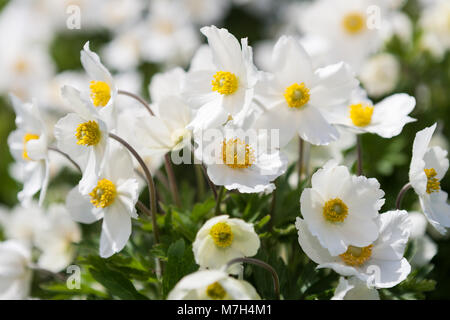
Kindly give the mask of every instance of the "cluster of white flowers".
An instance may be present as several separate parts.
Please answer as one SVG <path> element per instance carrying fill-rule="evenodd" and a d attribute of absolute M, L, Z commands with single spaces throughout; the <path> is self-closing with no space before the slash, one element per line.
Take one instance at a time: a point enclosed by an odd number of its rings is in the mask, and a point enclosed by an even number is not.
<path fill-rule="evenodd" d="M 390 288 L 405 280 L 412 268 L 403 256 L 408 241 L 416 229 L 407 211 L 398 209 L 380 213 L 385 197 L 377 179 L 351 174 L 340 151 L 353 147 L 358 136 L 367 132 L 387 139 L 400 135 L 405 125 L 417 120 L 409 116 L 416 104 L 415 98 L 405 93 L 394 94 L 401 67 L 392 55 L 370 56 L 382 46 L 387 27 L 390 33 L 402 33 L 395 18 L 400 13 L 389 1 L 319 0 L 305 6 L 294 26 L 311 38 L 284 35 L 264 46 L 262 70 L 255 65 L 252 48 L 246 38 L 239 40 L 227 30 L 211 25 L 199 29 L 209 43 L 201 47 L 196 25 L 218 23 L 231 5 L 231 0 L 152 1 L 147 15 L 142 19 L 145 1 L 77 1 L 93 17 L 86 19 L 89 29 L 100 26 L 118 32 L 102 53 L 106 65 L 121 72 L 114 76 L 86 43 L 80 52 L 84 74 L 61 74 L 56 77 L 47 74 L 52 67 L 41 62 L 46 59 L 20 46 L 20 56 L 13 50 L 0 53 L 2 63 L 8 63 L 8 83 L 0 83 L 0 90 L 10 90 L 18 128 L 9 135 L 8 143 L 15 162 L 15 176 L 24 186 L 18 197 L 20 204 L 12 213 L 0 215 L 8 241 L 0 243 L 0 298 L 24 298 L 28 296 L 32 269 L 38 267 L 58 273 L 71 262 L 75 254 L 71 243 L 81 241 L 81 232 L 76 222 L 87 224 L 103 219 L 99 245 L 100 257 L 107 258 L 123 250 L 132 235 L 132 219 L 138 219 L 137 207 L 151 216 L 155 243 L 159 237 L 156 219 L 158 205 L 153 177 L 164 162 L 173 198 L 177 202 L 177 192 L 171 171 L 171 160 L 182 150 L 203 166 L 210 184 L 222 187 L 216 198 L 219 213 L 224 189 L 242 193 L 272 193 L 276 187 L 273 182 L 287 171 L 290 145 L 299 141 L 308 143 L 313 167 L 322 167 L 312 175 L 310 188 L 305 188 L 300 196 L 301 216 L 295 221 L 300 247 L 321 268 L 329 268 L 342 275 L 334 299 L 379 299 L 377 288 Z M 260 299 L 252 285 L 242 279 L 242 265 L 228 265 L 234 259 L 256 256 L 261 240 L 250 222 L 220 214 L 205 223 L 198 232 L 192 246 L 195 259 L 201 270 L 182 279 L 169 294 L 168 299 Z M 447 152 L 439 147 L 429 147 L 435 125 L 417 133 L 414 143 L 409 180 L 419 198 L 426 219 L 442 234 L 450 225 L 450 207 L 440 183 L 449 166 Z M 168 70 L 153 76 L 149 88 L 151 105 L 122 85 L 124 73 L 135 69 L 141 60 L 163 64 Z M 45 210 L 45 197 L 54 166 L 60 166 L 81 171 L 79 183 L 67 193 L 65 205 L 52 205 Z M 423 18 L 423 26 L 449 48 L 448 37 L 433 17 L 441 9 L 431 9 Z M 17 0 L 0 14 L 8 17 L 27 16 L 35 8 Z M 39 9 L 56 18 L 48 24 L 59 25 L 61 1 L 46 1 Z M 27 73 L 31 83 L 50 83 L 51 88 L 43 89 L 37 86 L 16 87 L 15 75 Z M 147 183 L 150 195 L 150 206 L 140 203 L 139 197 Z M 46 109 L 61 105 L 58 121 Z M 262 11 L 268 8 L 249 0 L 246 5 Z M 30 249 L 40 250 L 38 262 L 34 265 Z M 416 258 L 417 265 L 431 259 L 432 255 Z M 325 156 L 313 154 L 321 146 L 326 146 Z M 385 97 L 376 104 L 368 98 Z M 186 66 L 190 62 L 188 71 L 174 65 Z M 32 200 L 39 192 L 39 204 Z M 57 153 L 64 161 L 53 159 Z M 431 240 L 422 246 L 434 246 Z M 56 88 L 61 94 L 49 93 Z"/>

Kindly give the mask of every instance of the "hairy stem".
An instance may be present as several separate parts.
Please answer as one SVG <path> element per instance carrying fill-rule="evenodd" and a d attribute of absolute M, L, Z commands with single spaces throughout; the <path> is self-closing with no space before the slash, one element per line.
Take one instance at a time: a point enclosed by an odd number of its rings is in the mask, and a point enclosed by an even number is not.
<path fill-rule="evenodd" d="M 58 153 L 65 157 L 68 160 L 75 166 L 78 171 L 82 172 L 82 171 L 79 165 L 67 154 L 63 152 L 57 148 L 53 147 L 48 147 L 48 150 L 50 150 Z"/>
<path fill-rule="evenodd" d="M 225 188 L 222 186 L 221 186 L 218 194 L 216 203 L 215 212 L 216 215 L 220 215 L 221 213 L 220 207 L 223 196 L 225 192 Z"/>
<path fill-rule="evenodd" d="M 363 162 L 362 155 L 362 147 L 361 136 L 359 135 L 357 135 L 357 175 L 359 176 L 363 175 L 363 167 L 362 160 Z"/>
<path fill-rule="evenodd" d="M 181 202 L 175 176 L 173 169 L 172 164 L 170 160 L 169 154 L 165 154 L 165 167 L 167 174 L 169 182 L 169 186 L 172 194 L 173 200 L 174 200 L 176 205 L 180 208 L 181 206 Z"/>
<path fill-rule="evenodd" d="M 403 198 L 407 191 L 412 188 L 412 187 L 411 183 L 406 183 L 399 192 L 397 197 L 396 200 L 396 209 L 399 210 L 401 209 L 401 206 Z"/>
<path fill-rule="evenodd" d="M 142 104 L 148 111 L 153 117 L 154 115 L 154 114 L 149 105 L 145 100 L 140 97 L 139 96 L 127 91 L 122 90 L 118 90 L 118 94 L 125 95 L 130 97 L 136 100 Z"/>
<path fill-rule="evenodd" d="M 298 167 L 298 186 L 300 186 L 303 172 L 304 153 L 304 141 L 300 136 L 299 139 L 299 148 Z"/>
<path fill-rule="evenodd" d="M 214 197 L 217 202 L 218 196 L 216 187 L 209 178 L 207 174 L 207 172 L 206 168 L 204 164 L 201 164 L 202 171 L 214 196 Z"/>

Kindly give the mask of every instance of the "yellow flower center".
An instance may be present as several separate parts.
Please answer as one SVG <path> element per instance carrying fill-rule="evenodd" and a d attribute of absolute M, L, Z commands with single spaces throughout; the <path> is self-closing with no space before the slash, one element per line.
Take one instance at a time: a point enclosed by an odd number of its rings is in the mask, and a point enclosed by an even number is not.
<path fill-rule="evenodd" d="M 95 207 L 100 208 L 104 208 L 112 204 L 115 199 L 117 194 L 116 187 L 110 180 L 106 179 L 98 180 L 97 186 L 89 194 L 91 198 L 91 202 Z"/>
<path fill-rule="evenodd" d="M 427 185 L 426 192 L 429 194 L 436 192 L 440 190 L 440 183 L 438 179 L 434 177 L 436 177 L 437 173 L 434 168 L 430 168 L 432 169 L 424 169 L 425 172 L 427 177 Z"/>
<path fill-rule="evenodd" d="M 224 164 L 234 169 L 241 169 L 250 167 L 253 163 L 255 159 L 253 149 L 247 144 L 238 138 L 233 139 L 224 140 L 222 146 L 222 156 Z"/>
<path fill-rule="evenodd" d="M 93 104 L 97 107 L 102 107 L 106 106 L 109 101 L 111 97 L 111 91 L 110 87 L 106 82 L 100 81 L 91 81 L 90 84 L 91 93 L 90 95 L 93 101 Z"/>
<path fill-rule="evenodd" d="M 224 222 L 220 222 L 216 224 L 210 229 L 210 234 L 213 239 L 215 243 L 218 247 L 225 248 L 231 245 L 234 237 L 234 235 L 232 231 L 230 226 L 226 223 Z"/>
<path fill-rule="evenodd" d="M 77 144 L 81 145 L 90 146 L 96 145 L 100 142 L 101 134 L 98 123 L 94 121 L 89 121 L 78 125 L 75 135 L 77 139 Z"/>
<path fill-rule="evenodd" d="M 300 84 L 296 83 L 286 88 L 284 95 L 289 107 L 294 108 L 299 108 L 303 106 L 307 103 L 309 102 L 310 98 L 309 90 L 305 85 L 303 82 Z"/>
<path fill-rule="evenodd" d="M 350 245 L 345 253 L 339 255 L 342 260 L 348 265 L 353 266 L 360 266 L 362 265 L 371 257 L 373 245 L 370 245 L 366 247 L 358 247 L 352 246 Z"/>
<path fill-rule="evenodd" d="M 216 282 L 207 287 L 206 292 L 207 296 L 211 298 L 213 300 L 223 300 L 227 294 L 223 287 L 222 287 L 220 283 Z"/>
<path fill-rule="evenodd" d="M 23 159 L 27 160 L 31 160 L 28 155 L 26 145 L 30 140 L 35 140 L 39 139 L 39 135 L 32 134 L 30 133 L 26 133 L 23 138 L 23 151 L 22 155 Z"/>
<path fill-rule="evenodd" d="M 365 16 L 361 13 L 357 12 L 353 12 L 348 14 L 342 19 L 342 24 L 346 32 L 352 35 L 355 35 L 359 33 L 364 30 L 366 21 Z"/>
<path fill-rule="evenodd" d="M 352 121 L 355 126 L 362 127 L 366 126 L 371 123 L 374 107 L 368 105 L 364 106 L 361 102 L 360 104 L 355 104 L 350 106 L 350 117 Z"/>
<path fill-rule="evenodd" d="M 224 95 L 230 95 L 236 92 L 238 88 L 238 79 L 235 74 L 234 74 L 230 72 L 219 71 L 213 76 L 212 85 L 212 90 Z"/>
<path fill-rule="evenodd" d="M 323 207 L 323 215 L 326 220 L 333 223 L 338 222 L 342 222 L 344 221 L 348 214 L 348 208 L 346 204 L 340 199 L 338 198 L 334 198 L 336 199 L 328 200 Z"/>
<path fill-rule="evenodd" d="M 14 65 L 14 70 L 18 73 L 24 73 L 28 70 L 29 66 L 26 60 L 20 59 L 19 60 L 18 59 Z"/>

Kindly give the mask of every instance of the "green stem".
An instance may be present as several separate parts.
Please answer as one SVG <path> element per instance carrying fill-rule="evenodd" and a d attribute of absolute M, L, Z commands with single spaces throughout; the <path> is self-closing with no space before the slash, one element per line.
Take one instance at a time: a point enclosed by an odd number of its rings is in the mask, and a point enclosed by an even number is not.
<path fill-rule="evenodd" d="M 215 210 L 216 215 L 220 215 L 221 213 L 220 207 L 223 196 L 225 192 L 225 189 L 222 185 L 219 190 L 219 195 L 218 193 L 217 200 Z"/>

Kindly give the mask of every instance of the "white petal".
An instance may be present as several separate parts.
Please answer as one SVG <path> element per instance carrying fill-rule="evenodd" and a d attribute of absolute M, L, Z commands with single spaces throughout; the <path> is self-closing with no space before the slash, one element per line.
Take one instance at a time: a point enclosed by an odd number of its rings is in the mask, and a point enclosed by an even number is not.
<path fill-rule="evenodd" d="M 105 210 L 100 241 L 100 257 L 106 258 L 122 250 L 128 241 L 131 234 L 131 219 L 127 209 L 120 201 L 115 201 L 111 206 L 106 208 Z"/>
<path fill-rule="evenodd" d="M 79 191 L 77 187 L 74 187 L 68 194 L 66 200 L 66 206 L 73 220 L 83 223 L 89 224 L 94 222 L 102 218 L 102 214 L 97 209 L 96 211 L 93 205 L 92 205 L 88 196 L 83 196 Z"/>

